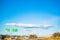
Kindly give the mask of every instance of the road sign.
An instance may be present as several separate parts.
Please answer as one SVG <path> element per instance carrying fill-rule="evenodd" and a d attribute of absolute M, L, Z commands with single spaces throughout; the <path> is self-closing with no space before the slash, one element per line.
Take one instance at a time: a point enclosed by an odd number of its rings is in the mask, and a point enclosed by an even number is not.
<path fill-rule="evenodd" d="M 14 32 L 18 32 L 18 29 L 16 28 L 11 28 L 13 29 L 7 28 L 6 27 L 6 32 L 11 32 L 9 31 Z"/>

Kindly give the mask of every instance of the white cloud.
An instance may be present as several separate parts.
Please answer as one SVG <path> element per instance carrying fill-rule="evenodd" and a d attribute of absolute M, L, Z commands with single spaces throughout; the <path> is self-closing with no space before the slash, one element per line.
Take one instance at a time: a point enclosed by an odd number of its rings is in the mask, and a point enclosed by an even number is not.
<path fill-rule="evenodd" d="M 18 23 L 7 23 L 4 25 L 9 26 L 17 26 L 28 27 L 35 27 L 33 26 L 38 27 L 44 27 L 44 28 L 48 27 L 52 27 L 52 25 L 43 25 L 39 24 L 41 25 L 37 24 L 30 24 Z"/>
<path fill-rule="evenodd" d="M 31 27 L 35 26 L 39 26 L 41 25 L 33 24 L 29 24 L 17 23 L 16 26 L 26 26 Z"/>
<path fill-rule="evenodd" d="M 11 26 L 15 26 L 17 24 L 15 23 L 7 23 L 4 25 Z"/>

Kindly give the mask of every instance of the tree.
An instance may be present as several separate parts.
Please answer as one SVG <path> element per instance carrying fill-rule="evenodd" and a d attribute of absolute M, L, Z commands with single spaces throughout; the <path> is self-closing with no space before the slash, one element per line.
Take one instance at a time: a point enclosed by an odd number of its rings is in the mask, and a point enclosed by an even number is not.
<path fill-rule="evenodd" d="M 37 38 L 37 36 L 35 35 L 30 35 L 29 38 Z"/>
<path fill-rule="evenodd" d="M 6 35 L 2 35 L 2 39 L 6 38 Z"/>
<path fill-rule="evenodd" d="M 59 38 L 60 34 L 59 32 L 57 32 L 53 34 L 53 38 L 54 37 L 58 36 Z"/>

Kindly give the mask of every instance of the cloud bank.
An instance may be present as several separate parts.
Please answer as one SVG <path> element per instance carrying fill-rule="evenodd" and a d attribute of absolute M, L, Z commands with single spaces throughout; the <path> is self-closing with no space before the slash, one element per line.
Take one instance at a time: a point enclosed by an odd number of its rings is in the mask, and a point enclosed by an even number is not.
<path fill-rule="evenodd" d="M 9 26 L 14 26 L 25 27 L 41 27 L 45 28 L 49 27 L 53 27 L 53 25 L 48 25 L 36 24 L 30 24 L 18 23 L 7 23 L 4 25 Z"/>

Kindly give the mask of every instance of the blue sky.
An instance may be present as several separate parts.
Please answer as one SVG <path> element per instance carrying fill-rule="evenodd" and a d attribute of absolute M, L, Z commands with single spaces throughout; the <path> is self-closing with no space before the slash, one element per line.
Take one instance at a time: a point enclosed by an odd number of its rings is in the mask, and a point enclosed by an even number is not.
<path fill-rule="evenodd" d="M 39 35 L 44 36 L 50 35 L 55 32 L 60 31 L 60 0 L 2 0 L 0 1 L 1 3 L 1 7 L 0 20 L 0 29 L 1 27 L 0 31 L 1 29 L 0 33 L 3 34 L 3 31 L 4 33 L 5 34 L 10 34 L 8 33 L 4 32 L 5 29 L 6 28 L 11 26 L 7 26 L 4 24 L 9 23 L 18 23 L 31 24 L 37 24 L 48 25 L 52 25 L 55 27 L 49 27 L 48 29 L 40 28 L 33 28 L 27 29 L 29 28 L 16 27 L 20 30 L 22 30 L 17 33 L 20 35 L 26 35 L 31 34 L 35 34 Z M 17 35 L 16 33 L 12 33 L 12 34 Z M 10 27 L 13 28 L 17 26 L 15 26 Z M 3 28 L 4 30 L 2 30 Z"/>

